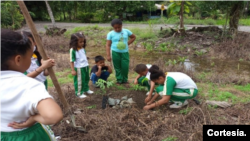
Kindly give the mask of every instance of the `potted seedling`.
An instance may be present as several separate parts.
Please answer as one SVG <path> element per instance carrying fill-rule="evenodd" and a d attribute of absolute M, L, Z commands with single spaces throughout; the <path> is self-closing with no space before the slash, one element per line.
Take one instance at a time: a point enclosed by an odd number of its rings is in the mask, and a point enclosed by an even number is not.
<path fill-rule="evenodd" d="M 100 87 L 101 91 L 101 93 L 100 93 L 103 97 L 102 104 L 102 108 L 105 109 L 109 98 L 107 92 L 107 90 L 106 89 L 111 87 L 112 85 L 113 87 L 114 82 L 112 81 L 106 81 L 102 79 L 99 79 L 97 83 L 96 81 L 96 85 Z"/>

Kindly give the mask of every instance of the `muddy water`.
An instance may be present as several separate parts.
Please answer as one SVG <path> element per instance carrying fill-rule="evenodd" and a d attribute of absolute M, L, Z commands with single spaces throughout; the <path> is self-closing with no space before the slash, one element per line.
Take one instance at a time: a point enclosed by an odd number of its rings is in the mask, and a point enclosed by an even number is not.
<path fill-rule="evenodd" d="M 250 74 L 250 61 L 243 61 L 233 60 L 213 59 L 205 57 L 186 57 L 185 62 L 181 63 L 182 62 L 178 61 L 180 57 L 184 57 L 185 56 L 173 55 L 165 55 L 162 53 L 154 53 L 141 57 L 140 57 L 139 61 L 143 63 L 149 62 L 147 63 L 153 63 L 157 60 L 160 59 L 165 61 L 163 62 L 167 62 L 170 60 L 176 60 L 178 63 L 175 65 L 184 65 L 186 69 L 190 69 L 194 71 L 203 72 L 217 72 L 221 73 L 225 72 L 232 71 L 239 73 L 243 72 L 246 73 Z M 140 53 L 136 51 L 139 56 Z"/>

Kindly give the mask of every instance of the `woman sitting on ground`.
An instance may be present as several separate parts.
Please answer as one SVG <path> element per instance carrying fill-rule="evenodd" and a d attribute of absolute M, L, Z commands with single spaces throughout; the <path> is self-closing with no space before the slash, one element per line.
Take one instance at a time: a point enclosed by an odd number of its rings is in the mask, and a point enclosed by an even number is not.
<path fill-rule="evenodd" d="M 197 96 L 198 92 L 197 86 L 196 85 L 194 81 L 187 75 L 183 73 L 179 72 L 168 72 L 164 74 L 162 71 L 158 70 L 151 68 L 153 69 L 149 69 L 150 74 L 151 72 L 150 79 L 154 82 L 160 84 L 164 84 L 164 86 L 162 85 L 161 92 L 155 94 L 152 98 L 147 104 L 148 105 L 144 106 L 144 110 L 148 110 L 167 103 L 170 101 L 174 103 L 175 104 L 170 105 L 170 108 L 180 108 L 188 104 L 187 98 L 188 99 L 192 99 Z M 155 99 L 160 95 L 163 97 L 159 101 L 155 102 L 154 103 Z"/>

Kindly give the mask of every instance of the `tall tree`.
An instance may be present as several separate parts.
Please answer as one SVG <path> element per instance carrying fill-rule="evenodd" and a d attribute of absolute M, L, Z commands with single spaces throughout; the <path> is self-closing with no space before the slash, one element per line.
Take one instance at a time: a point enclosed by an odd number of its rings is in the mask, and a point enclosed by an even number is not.
<path fill-rule="evenodd" d="M 189 6 L 193 5 L 190 2 L 182 0 L 183 1 L 169 1 L 171 2 L 168 6 L 168 7 L 167 11 L 169 16 L 178 15 L 180 19 L 180 26 L 179 31 L 181 35 L 181 36 L 185 35 L 184 20 L 184 16 L 183 18 L 184 13 L 187 13 L 187 15 L 190 11 Z"/>
<path fill-rule="evenodd" d="M 226 20 L 227 22 L 227 18 L 229 22 L 229 30 L 233 36 L 234 38 L 237 34 L 239 21 L 242 11 L 244 8 L 244 2 L 242 1 L 216 1 L 212 2 L 199 2 L 199 7 L 200 7 L 209 13 L 210 12 L 217 10 L 224 11 L 222 12 L 226 13 Z M 224 30 L 227 29 L 225 28 L 228 23 L 226 22 L 225 25 L 224 26 Z"/>
<path fill-rule="evenodd" d="M 47 0 L 45 0 L 46 6 L 50 17 L 52 22 L 53 27 L 55 27 L 55 20 L 53 14 L 53 13 L 49 4 Z"/>

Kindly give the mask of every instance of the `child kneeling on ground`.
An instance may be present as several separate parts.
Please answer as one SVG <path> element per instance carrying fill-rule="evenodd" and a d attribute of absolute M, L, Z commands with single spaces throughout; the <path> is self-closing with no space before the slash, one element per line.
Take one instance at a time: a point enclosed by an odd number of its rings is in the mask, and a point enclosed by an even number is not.
<path fill-rule="evenodd" d="M 168 72 L 164 74 L 162 71 L 154 69 L 149 69 L 150 74 L 151 73 L 150 77 L 151 81 L 152 81 L 159 84 L 164 84 L 164 86 L 161 86 L 161 92 L 155 94 L 153 98 L 148 102 L 146 106 L 144 106 L 144 110 L 148 110 L 167 103 L 170 101 L 174 103 L 175 104 L 170 105 L 170 108 L 180 108 L 188 104 L 187 98 L 188 99 L 192 99 L 197 96 L 198 92 L 197 86 L 196 85 L 194 81 L 187 75 L 183 73 L 179 72 Z M 155 102 L 154 103 L 155 99 L 160 95 L 163 97 L 159 101 Z"/>
<path fill-rule="evenodd" d="M 148 91 L 147 94 L 146 92 L 147 98 L 145 99 L 145 103 L 147 103 L 151 100 L 152 96 L 153 94 L 154 96 L 155 87 L 155 83 L 152 81 L 150 81 L 150 74 L 149 69 L 151 68 L 157 70 L 159 70 L 159 67 L 155 65 L 146 64 L 148 65 L 143 64 L 139 64 L 135 67 L 134 71 L 139 74 L 135 79 L 134 82 L 134 84 L 139 84 L 139 85 L 147 87 Z M 157 86 L 156 91 L 159 90 Z M 159 88 L 161 88 L 160 86 Z"/>
<path fill-rule="evenodd" d="M 91 78 L 90 76 L 93 86 L 97 88 L 98 87 L 100 87 L 96 85 L 96 82 L 99 80 L 97 79 L 102 79 L 106 81 L 107 81 L 107 80 L 109 76 L 112 72 L 112 70 L 110 66 L 106 65 L 105 64 L 105 59 L 101 56 L 97 56 L 96 55 L 95 60 L 96 65 L 93 66 L 91 70 Z"/>
<path fill-rule="evenodd" d="M 36 80 L 26 76 L 24 73 L 30 66 L 31 62 L 31 58 L 33 54 L 33 47 L 28 37 L 19 33 L 6 29 L 2 29 L 1 32 L 1 79 L 0 83 L 1 99 L 0 98 L 1 106 L 1 140 L 4 141 L 56 141 L 53 132 L 50 128 L 49 125 L 55 124 L 60 121 L 63 117 L 62 111 L 58 104 L 54 101 L 52 97 L 47 91 L 44 86 L 44 84 Z"/>

